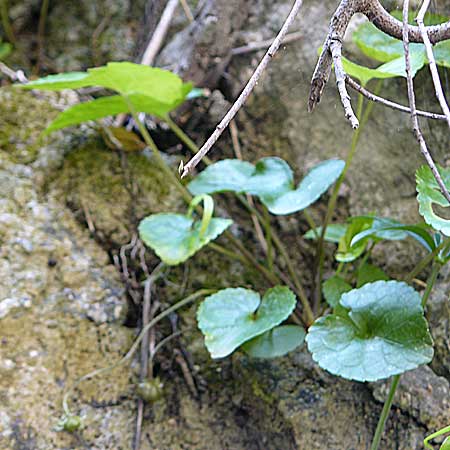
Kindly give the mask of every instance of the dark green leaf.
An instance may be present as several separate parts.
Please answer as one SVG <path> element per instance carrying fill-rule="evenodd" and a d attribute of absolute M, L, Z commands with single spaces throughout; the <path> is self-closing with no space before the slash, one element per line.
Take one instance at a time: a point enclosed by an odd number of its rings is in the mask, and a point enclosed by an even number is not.
<path fill-rule="evenodd" d="M 417 198 L 419 203 L 419 212 L 424 217 L 424 221 L 436 230 L 441 231 L 445 236 L 450 236 L 450 219 L 445 218 L 435 211 L 436 207 L 446 208 L 450 212 L 450 206 L 448 201 L 443 195 L 437 182 L 428 166 L 421 166 L 416 173 L 416 187 L 418 194 Z M 450 168 L 445 168 L 438 166 L 439 172 L 447 189 L 450 189 Z"/>
<path fill-rule="evenodd" d="M 358 269 L 357 280 L 357 288 L 369 283 L 381 280 L 385 281 L 389 280 L 388 275 L 380 268 L 376 266 L 366 262 Z"/>
<path fill-rule="evenodd" d="M 227 228 L 233 223 L 230 219 L 212 218 L 205 232 L 201 234 L 201 221 L 195 221 L 190 217 L 180 214 L 162 213 L 152 215 L 142 220 L 139 226 L 139 234 L 144 243 L 153 249 L 163 262 L 169 265 L 176 265 L 185 261 L 203 247 L 216 238 Z"/>
<path fill-rule="evenodd" d="M 242 288 L 230 288 L 222 290 L 204 300 L 200 306 L 197 313 L 198 325 L 205 337 L 205 344 L 213 358 L 218 358 L 227 356 L 244 343 L 255 337 L 260 335 L 278 325 L 290 315 L 295 307 L 296 299 L 294 294 L 286 287 L 277 286 L 268 290 L 261 300 L 260 295 L 254 291 Z"/>
<path fill-rule="evenodd" d="M 345 235 L 348 225 L 346 224 L 331 224 L 327 226 L 324 238 L 327 242 L 335 243 L 339 243 L 340 239 Z M 304 234 L 304 238 L 308 239 L 312 239 L 316 240 L 318 235 L 320 237 L 322 231 L 322 227 L 318 227 L 314 230 L 312 229 Z"/>
<path fill-rule="evenodd" d="M 343 294 L 340 304 L 349 311 L 347 317 L 341 316 L 335 314 L 320 318 L 310 327 L 306 340 L 314 360 L 323 368 L 334 374 L 348 379 L 360 381 L 374 381 L 405 372 L 431 361 L 433 354 L 432 341 L 424 315 L 419 294 L 405 283 L 394 281 L 377 281 Z"/>
<path fill-rule="evenodd" d="M 250 356 L 256 358 L 273 358 L 282 356 L 292 351 L 303 344 L 306 333 L 303 328 L 295 325 L 286 325 L 276 327 L 244 343 L 241 348 Z"/>
<path fill-rule="evenodd" d="M 340 277 L 338 275 L 334 275 L 328 279 L 323 283 L 322 288 L 325 299 L 329 305 L 333 308 L 337 307 L 341 298 L 342 294 L 352 290 L 352 286 Z"/>

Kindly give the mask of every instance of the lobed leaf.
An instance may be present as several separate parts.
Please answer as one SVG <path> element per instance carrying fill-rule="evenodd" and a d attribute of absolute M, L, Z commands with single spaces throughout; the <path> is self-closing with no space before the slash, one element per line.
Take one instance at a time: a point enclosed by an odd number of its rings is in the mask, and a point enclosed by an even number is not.
<path fill-rule="evenodd" d="M 450 211 L 450 204 L 440 191 L 440 188 L 429 167 L 424 165 L 416 171 L 416 188 L 418 193 L 417 198 L 419 205 L 419 211 L 428 225 L 441 232 L 446 236 L 450 236 L 450 219 L 443 217 L 435 211 L 435 207 L 448 208 L 447 211 Z M 450 189 L 450 168 L 444 168 L 438 165 L 438 170 L 447 189 Z"/>
<path fill-rule="evenodd" d="M 286 325 L 276 327 L 244 343 L 241 348 L 250 356 L 254 358 L 273 358 L 282 356 L 294 350 L 303 344 L 306 334 L 303 328 L 295 325 Z"/>
<path fill-rule="evenodd" d="M 396 281 L 376 281 L 342 295 L 340 305 L 348 310 L 347 316 L 333 314 L 320 318 L 310 327 L 306 341 L 314 360 L 325 370 L 347 379 L 361 381 L 374 381 L 405 372 L 431 361 L 433 354 L 432 339 L 428 329 L 428 325 L 424 317 L 419 294 L 405 283 Z"/>
<path fill-rule="evenodd" d="M 144 243 L 154 250 L 163 262 L 169 265 L 176 265 L 185 261 L 210 242 L 215 239 L 232 224 L 232 220 L 219 218 L 212 218 L 204 233 L 201 232 L 201 221 L 195 221 L 190 217 L 185 215 L 169 213 L 161 213 L 149 216 L 141 221 L 139 228 L 139 234 Z"/>
<path fill-rule="evenodd" d="M 240 346 L 251 339 L 262 334 L 278 325 L 290 315 L 294 309 L 296 302 L 295 295 L 286 287 L 277 286 L 268 290 L 261 299 L 259 293 L 243 288 L 230 288 L 222 290 L 204 300 L 199 307 L 197 314 L 198 325 L 205 337 L 205 345 L 213 358 L 219 358 L 227 356 Z"/>

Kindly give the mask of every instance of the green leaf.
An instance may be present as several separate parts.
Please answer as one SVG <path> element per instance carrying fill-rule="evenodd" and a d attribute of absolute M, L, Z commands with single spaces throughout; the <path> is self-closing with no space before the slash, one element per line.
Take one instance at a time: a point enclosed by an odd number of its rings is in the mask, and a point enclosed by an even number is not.
<path fill-rule="evenodd" d="M 354 236 L 351 242 L 351 245 L 355 245 L 362 240 L 368 238 L 372 238 L 390 240 L 402 240 L 409 236 L 415 239 L 429 251 L 432 251 L 436 246 L 435 242 L 428 232 L 426 224 L 409 225 L 405 225 L 392 219 L 385 218 L 373 217 L 373 223 L 371 227 L 361 232 Z"/>
<path fill-rule="evenodd" d="M 322 286 L 324 297 L 327 302 L 332 308 L 336 308 L 339 304 L 342 294 L 352 290 L 352 286 L 343 279 L 336 274 L 325 281 Z"/>
<path fill-rule="evenodd" d="M 310 327 L 306 340 L 314 360 L 325 370 L 347 379 L 361 381 L 374 381 L 405 372 L 431 361 L 433 354 L 432 340 L 423 313 L 420 295 L 406 283 L 394 281 L 377 281 L 343 294 L 340 304 L 349 311 L 347 317 L 334 314 L 320 318 Z"/>
<path fill-rule="evenodd" d="M 440 42 L 433 46 L 433 53 L 437 64 L 444 67 L 450 68 L 450 40 L 447 40 Z"/>
<path fill-rule="evenodd" d="M 447 200 L 440 191 L 439 186 L 432 173 L 430 168 L 424 165 L 416 171 L 416 187 L 418 194 L 417 198 L 419 203 L 419 211 L 426 223 L 436 230 L 441 231 L 445 236 L 450 236 L 450 219 L 445 218 L 436 213 L 433 207 L 449 208 L 447 211 L 450 211 L 450 205 Z M 438 165 L 438 170 L 441 175 L 445 186 L 450 190 L 450 168 L 444 168 Z"/>
<path fill-rule="evenodd" d="M 450 436 L 448 437 L 447 437 L 441 445 L 440 449 L 438 450 L 450 450 Z"/>
<path fill-rule="evenodd" d="M 279 158 L 270 157 L 259 160 L 255 166 L 247 162 L 236 160 L 224 160 L 211 165 L 187 185 L 190 192 L 196 195 L 203 193 L 213 194 L 212 193 L 229 191 L 254 195 L 258 196 L 271 213 L 281 215 L 289 214 L 304 209 L 315 201 L 336 181 L 343 169 L 345 162 L 338 160 L 331 160 L 323 162 L 314 167 L 305 177 L 296 189 L 294 189 L 292 171 L 286 162 Z"/>
<path fill-rule="evenodd" d="M 218 358 L 227 356 L 244 343 L 255 337 L 260 335 L 278 325 L 290 315 L 294 309 L 296 302 L 295 295 L 286 287 L 277 286 L 268 290 L 261 299 L 259 294 L 251 290 L 240 288 L 230 288 L 222 290 L 204 300 L 198 309 L 197 318 L 199 327 L 205 337 L 205 344 L 213 358 Z"/>
<path fill-rule="evenodd" d="M 389 280 L 388 275 L 380 268 L 376 266 L 366 262 L 358 269 L 357 278 L 357 288 L 358 288 L 366 284 L 381 280 L 385 281 Z"/>
<path fill-rule="evenodd" d="M 351 262 L 357 259 L 364 251 L 368 242 L 368 238 L 363 239 L 352 245 L 353 238 L 359 233 L 367 229 L 372 225 L 373 217 L 367 216 L 352 217 L 348 226 L 345 235 L 340 239 L 336 255 L 336 260 L 340 262 Z"/>
<path fill-rule="evenodd" d="M 382 65 L 377 68 L 377 72 L 385 73 L 390 75 L 390 77 L 396 77 L 400 76 L 406 78 L 406 68 L 404 54 L 401 55 L 401 56 L 386 63 Z M 411 69 L 413 78 L 419 70 L 427 63 L 426 53 L 423 51 L 413 51 L 410 53 Z"/>
<path fill-rule="evenodd" d="M 280 195 L 270 196 L 264 196 L 260 199 L 267 207 L 272 214 L 281 215 L 285 215 L 297 212 L 305 209 L 319 199 L 338 178 L 342 172 L 345 165 L 344 161 L 338 160 L 329 160 L 320 163 L 313 168 L 303 179 L 295 190 L 290 190 Z"/>
<path fill-rule="evenodd" d="M 0 60 L 2 60 L 4 59 L 11 53 L 12 49 L 12 45 L 9 43 L 5 43 L 0 41 Z"/>
<path fill-rule="evenodd" d="M 342 61 L 345 72 L 350 76 L 359 80 L 363 86 L 366 86 L 369 81 L 373 79 L 382 79 L 391 78 L 399 76 L 404 76 L 403 74 L 391 73 L 387 70 L 372 69 L 355 63 L 351 61 L 344 57 L 342 57 Z"/>
<path fill-rule="evenodd" d="M 209 194 L 229 191 L 239 193 L 247 193 L 253 195 L 270 195 L 275 196 L 292 189 L 293 183 L 293 176 L 292 171 L 287 163 L 282 159 L 275 157 L 267 157 L 258 161 L 255 166 L 247 162 L 234 159 L 230 159 L 222 160 L 209 166 L 194 179 L 187 186 L 192 194 L 197 195 L 206 193 Z"/>
<path fill-rule="evenodd" d="M 283 356 L 302 345 L 306 334 L 303 328 L 295 325 L 285 325 L 276 327 L 244 343 L 241 348 L 250 356 L 254 358 L 273 358 Z"/>
<path fill-rule="evenodd" d="M 352 38 L 353 40 L 364 54 L 369 57 L 381 62 L 388 62 L 404 56 L 403 42 L 388 35 L 379 30 L 370 22 L 365 22 L 353 33 Z M 410 54 L 412 59 L 414 54 L 424 54 L 425 50 L 423 44 L 412 43 L 410 46 Z"/>
<path fill-rule="evenodd" d="M 228 219 L 215 218 L 211 219 L 207 228 L 203 234 L 201 231 L 202 221 L 195 221 L 190 217 L 185 215 L 169 213 L 161 213 L 149 216 L 142 220 L 139 226 L 139 234 L 144 243 L 154 250 L 163 262 L 169 265 L 176 265 L 185 261 L 210 242 L 215 239 L 226 229 L 233 223 Z"/>
<path fill-rule="evenodd" d="M 116 91 L 129 101 L 137 111 L 152 114 L 160 117 L 164 117 L 184 101 L 192 89 L 192 85 L 188 83 L 183 83 L 182 79 L 173 73 L 168 71 L 143 65 L 126 62 L 112 62 L 104 66 L 88 69 L 88 72 L 72 72 L 45 77 L 21 86 L 26 89 L 58 90 L 65 89 L 76 89 L 84 87 L 98 86 Z M 128 112 L 128 106 L 124 112 Z"/>
<path fill-rule="evenodd" d="M 346 224 L 329 224 L 327 227 L 324 238 L 326 242 L 339 243 L 340 239 L 345 235 L 348 225 Z M 316 240 L 318 235 L 319 237 L 322 231 L 322 227 L 318 227 L 314 230 L 312 229 L 305 233 L 303 237 L 306 239 L 311 239 Z"/>

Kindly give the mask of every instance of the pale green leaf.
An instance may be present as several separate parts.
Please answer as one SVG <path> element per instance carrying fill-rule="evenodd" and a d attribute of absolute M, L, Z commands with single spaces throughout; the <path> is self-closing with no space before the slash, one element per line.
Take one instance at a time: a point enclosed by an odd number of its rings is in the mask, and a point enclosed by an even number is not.
<path fill-rule="evenodd" d="M 340 305 L 348 310 L 347 316 L 333 314 L 320 318 L 310 327 L 306 340 L 314 360 L 324 369 L 334 374 L 351 380 L 364 381 L 374 381 L 396 375 L 430 362 L 433 355 L 432 339 L 423 312 L 420 295 L 406 283 L 394 281 L 376 281 L 342 295 Z"/>
<path fill-rule="evenodd" d="M 295 325 L 286 325 L 276 327 L 244 343 L 241 348 L 250 356 L 256 358 L 273 358 L 282 356 L 294 350 L 303 344 L 306 333 L 303 328 Z"/>
<path fill-rule="evenodd" d="M 417 170 L 416 175 L 416 187 L 418 194 L 417 198 L 419 203 L 419 211 L 428 225 L 450 237 L 450 219 L 442 217 L 442 212 L 435 211 L 438 208 L 446 208 L 446 212 L 450 211 L 450 204 L 440 191 L 440 188 L 429 167 L 424 165 Z M 447 189 L 450 189 L 450 168 L 445 168 L 438 166 L 439 172 Z"/>
<path fill-rule="evenodd" d="M 192 218 L 185 215 L 169 213 L 162 213 L 149 216 L 141 221 L 139 228 L 139 233 L 142 240 L 146 245 L 153 249 L 163 262 L 169 265 L 176 265 L 185 261 L 210 242 L 215 239 L 233 223 L 230 219 L 212 218 L 205 232 L 201 234 L 201 221 L 194 221 Z"/>
<path fill-rule="evenodd" d="M 261 299 L 259 294 L 251 290 L 240 288 L 230 288 L 222 290 L 204 300 L 199 307 L 197 314 L 198 325 L 205 337 L 205 344 L 213 358 L 218 358 L 227 356 L 244 343 L 255 337 L 260 335 L 278 325 L 290 315 L 294 309 L 296 302 L 295 295 L 286 287 L 277 286 L 268 290 Z"/>
<path fill-rule="evenodd" d="M 335 243 L 339 243 L 340 239 L 345 235 L 348 225 L 346 224 L 329 224 L 326 229 L 324 239 L 328 242 Z M 305 233 L 303 237 L 307 239 L 312 239 L 316 240 L 318 235 L 320 237 L 322 231 L 322 227 L 318 227 L 314 230 L 312 229 Z"/>

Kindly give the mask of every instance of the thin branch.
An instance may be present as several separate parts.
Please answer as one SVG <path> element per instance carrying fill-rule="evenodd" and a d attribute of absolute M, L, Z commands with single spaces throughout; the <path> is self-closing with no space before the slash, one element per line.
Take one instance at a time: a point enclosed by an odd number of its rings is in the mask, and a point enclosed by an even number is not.
<path fill-rule="evenodd" d="M 432 157 L 428 149 L 419 125 L 415 101 L 415 96 L 413 78 L 411 68 L 411 63 L 409 49 L 408 20 L 409 4 L 409 0 L 404 0 L 403 9 L 403 44 L 405 56 L 405 63 L 407 79 L 408 95 L 411 112 L 411 117 L 414 134 L 420 146 L 421 151 L 425 158 L 444 196 L 450 204 L 450 194 L 447 189 Z"/>
<path fill-rule="evenodd" d="M 357 82 L 347 75 L 346 78 L 346 82 L 350 87 L 356 91 L 361 94 L 369 100 L 374 102 L 383 104 L 383 105 L 396 110 L 406 113 L 410 114 L 411 110 L 410 108 L 391 101 L 382 97 L 376 95 L 366 89 L 357 83 Z M 440 114 L 419 110 L 416 111 L 418 116 L 426 117 L 426 118 L 438 120 L 446 120 L 446 115 Z"/>
<path fill-rule="evenodd" d="M 269 48 L 275 38 L 264 40 L 265 41 L 252 42 L 244 46 L 233 48 L 231 51 L 231 55 L 234 56 L 240 55 L 260 50 Z M 282 41 L 282 44 L 286 44 L 291 43 L 297 41 L 306 35 L 301 31 L 297 32 L 288 33 Z"/>
<path fill-rule="evenodd" d="M 330 43 L 330 50 L 331 52 L 335 70 L 336 82 L 339 94 L 340 94 L 341 102 L 344 108 L 345 116 L 350 122 L 353 129 L 357 129 L 359 126 L 359 122 L 352 108 L 351 101 L 350 97 L 347 91 L 345 82 L 346 76 L 342 61 L 342 53 L 341 55 L 342 43 L 337 40 L 332 40 Z"/>
<path fill-rule="evenodd" d="M 440 79 L 439 74 L 433 52 L 432 46 L 425 27 L 424 22 L 424 17 L 430 3 L 430 0 L 424 0 L 423 4 L 418 13 L 416 20 L 418 24 L 420 31 L 425 47 L 429 64 L 429 66 L 434 85 L 437 98 L 441 106 L 442 111 L 446 117 L 447 122 L 450 128 L 450 110 L 445 98 Z"/>
<path fill-rule="evenodd" d="M 302 5 L 303 0 L 295 0 L 294 6 L 283 25 L 279 33 L 251 77 L 241 94 L 222 120 L 217 126 L 214 132 L 200 150 L 184 167 L 180 167 L 182 173 L 181 178 L 183 178 L 189 174 L 209 151 L 217 141 L 226 128 L 250 95 L 270 61 L 274 56 L 278 50 L 282 42 Z"/>
<path fill-rule="evenodd" d="M 174 14 L 180 0 L 169 0 L 164 10 L 160 20 L 145 51 L 141 60 L 141 64 L 148 65 L 152 65 L 161 47 L 169 28 Z"/>
<path fill-rule="evenodd" d="M 29 81 L 22 70 L 15 71 L 7 66 L 7 65 L 0 61 L 0 72 L 7 76 L 9 78 L 13 81 L 18 81 L 23 84 L 25 84 Z"/>
<path fill-rule="evenodd" d="M 191 10 L 186 0 L 180 0 L 180 2 L 186 16 L 191 24 L 194 20 L 194 18 Z"/>

